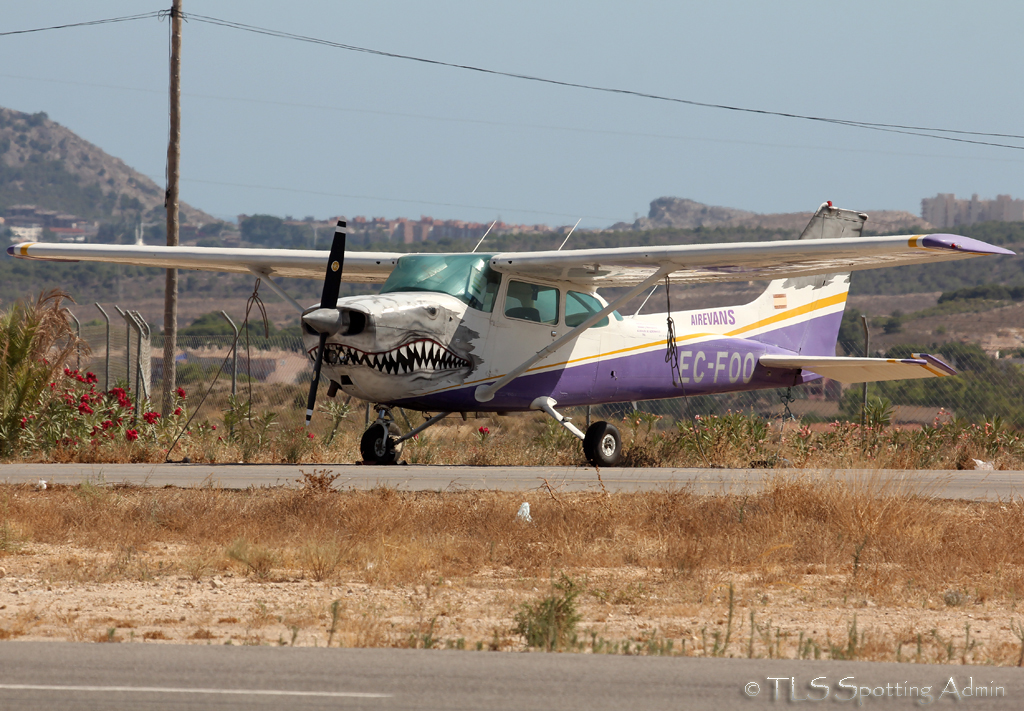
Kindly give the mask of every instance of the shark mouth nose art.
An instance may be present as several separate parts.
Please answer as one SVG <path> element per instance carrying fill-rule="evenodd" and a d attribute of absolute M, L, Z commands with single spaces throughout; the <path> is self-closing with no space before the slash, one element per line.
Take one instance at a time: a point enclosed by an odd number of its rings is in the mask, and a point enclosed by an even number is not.
<path fill-rule="evenodd" d="M 368 353 L 352 347 L 333 343 L 327 343 L 323 361 L 330 365 L 361 365 L 373 368 L 382 373 L 403 375 L 415 372 L 435 372 L 462 369 L 471 366 L 470 362 L 430 339 L 420 339 L 382 353 Z M 316 347 L 309 351 L 310 357 L 315 357 Z"/>

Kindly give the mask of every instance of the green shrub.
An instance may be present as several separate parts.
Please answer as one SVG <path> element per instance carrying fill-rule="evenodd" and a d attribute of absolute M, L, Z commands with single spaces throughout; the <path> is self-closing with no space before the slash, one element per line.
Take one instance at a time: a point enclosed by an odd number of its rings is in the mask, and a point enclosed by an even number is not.
<path fill-rule="evenodd" d="M 577 642 L 576 627 L 581 618 L 577 610 L 577 598 L 583 590 L 581 585 L 562 573 L 560 581 L 552 583 L 552 594 L 533 604 L 524 603 L 515 617 L 516 626 L 513 631 L 523 637 L 529 647 L 555 651 L 573 646 Z"/>
<path fill-rule="evenodd" d="M 51 384 L 57 381 L 79 342 L 71 328 L 62 310 L 64 301 L 71 298 L 59 289 L 41 293 L 33 307 L 19 302 L 0 315 L 0 457 L 6 457 L 19 450 L 28 419 L 35 416 L 56 396 Z"/>

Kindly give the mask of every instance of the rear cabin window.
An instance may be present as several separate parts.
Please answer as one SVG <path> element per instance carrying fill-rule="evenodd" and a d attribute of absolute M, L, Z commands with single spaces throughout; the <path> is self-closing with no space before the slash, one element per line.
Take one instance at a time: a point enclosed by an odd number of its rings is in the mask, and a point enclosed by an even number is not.
<path fill-rule="evenodd" d="M 537 285 L 513 280 L 509 282 L 506 294 L 504 313 L 505 317 L 553 325 L 558 324 L 559 300 L 559 290 L 556 288 Z"/>
<path fill-rule="evenodd" d="M 569 290 L 566 295 L 565 316 L 565 325 L 569 327 L 579 326 L 589 317 L 605 308 L 596 298 L 589 294 Z M 607 316 L 590 327 L 599 328 L 609 325 L 609 320 Z"/>

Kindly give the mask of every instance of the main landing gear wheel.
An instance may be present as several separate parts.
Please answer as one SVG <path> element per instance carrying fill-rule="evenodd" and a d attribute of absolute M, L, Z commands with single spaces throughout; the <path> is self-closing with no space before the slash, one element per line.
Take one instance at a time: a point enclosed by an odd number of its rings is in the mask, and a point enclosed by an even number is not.
<path fill-rule="evenodd" d="M 583 443 L 584 454 L 589 462 L 598 467 L 608 467 L 617 465 L 621 459 L 621 437 L 616 427 L 605 421 L 599 421 L 594 423 L 587 429 Z"/>
<path fill-rule="evenodd" d="M 360 445 L 360 451 L 364 462 L 372 464 L 385 465 L 395 464 L 398 460 L 404 443 L 396 445 L 395 440 L 400 434 L 399 429 L 395 423 L 391 422 L 386 423 L 378 421 L 370 426 L 363 434 Z"/>

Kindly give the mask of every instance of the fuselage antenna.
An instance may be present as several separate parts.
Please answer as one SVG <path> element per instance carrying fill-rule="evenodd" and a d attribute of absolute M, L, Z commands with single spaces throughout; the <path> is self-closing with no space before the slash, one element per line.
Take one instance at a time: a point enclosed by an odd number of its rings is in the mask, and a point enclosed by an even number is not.
<path fill-rule="evenodd" d="M 568 240 L 571 235 L 579 224 L 582 219 L 581 217 L 569 232 L 559 247 L 556 251 L 560 251 L 564 246 Z"/>
<path fill-rule="evenodd" d="M 474 248 L 471 253 L 475 253 L 486 237 L 494 226 L 498 220 L 494 220 L 491 224 L 480 239 Z"/>

